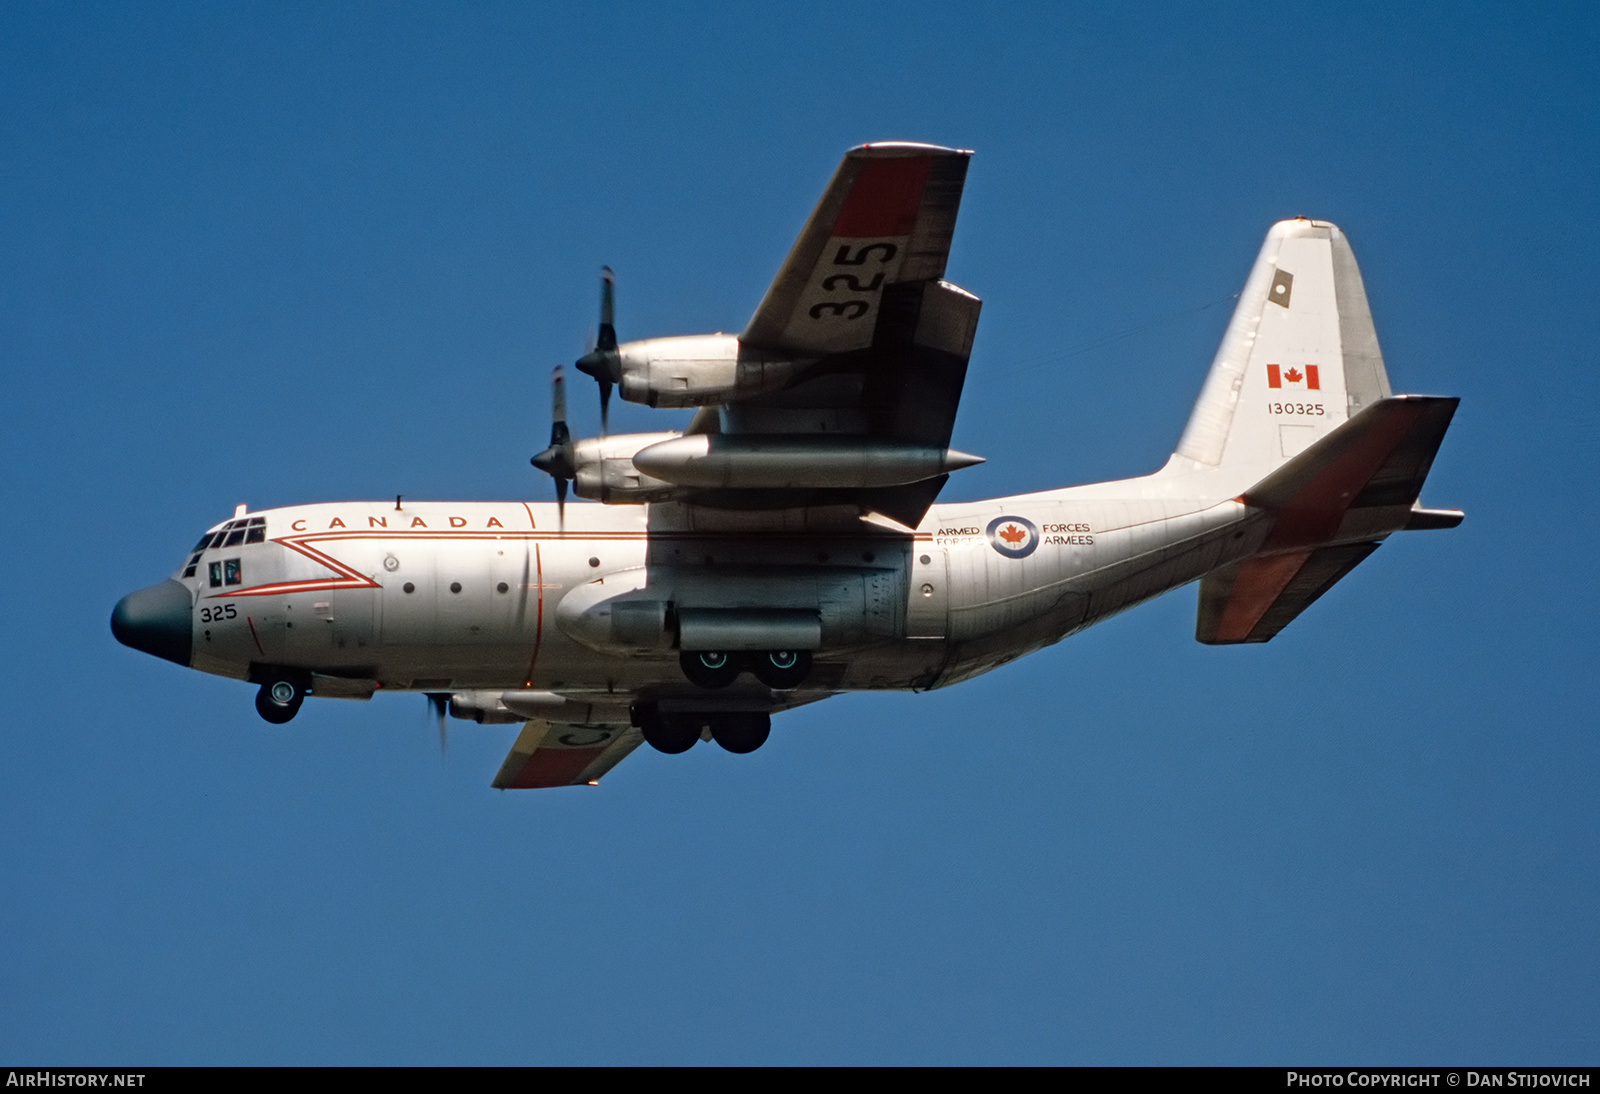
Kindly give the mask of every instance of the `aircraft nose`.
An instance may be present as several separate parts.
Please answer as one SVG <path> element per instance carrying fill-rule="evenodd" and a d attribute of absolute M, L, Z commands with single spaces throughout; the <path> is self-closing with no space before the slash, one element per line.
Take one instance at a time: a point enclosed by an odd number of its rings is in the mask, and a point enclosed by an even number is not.
<path fill-rule="evenodd" d="M 111 617 L 111 629 L 119 643 L 188 667 L 192 654 L 192 621 L 190 592 L 180 581 L 170 580 L 130 593 L 118 602 Z"/>

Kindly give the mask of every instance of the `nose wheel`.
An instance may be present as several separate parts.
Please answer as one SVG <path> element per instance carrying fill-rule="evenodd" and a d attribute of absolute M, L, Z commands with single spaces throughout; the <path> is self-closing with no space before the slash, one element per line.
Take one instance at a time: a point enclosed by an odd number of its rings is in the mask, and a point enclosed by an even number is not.
<path fill-rule="evenodd" d="M 256 708 L 262 718 L 271 724 L 283 724 L 293 719 L 302 705 L 305 695 L 305 689 L 299 682 L 283 677 L 265 680 L 258 692 L 255 702 Z"/>

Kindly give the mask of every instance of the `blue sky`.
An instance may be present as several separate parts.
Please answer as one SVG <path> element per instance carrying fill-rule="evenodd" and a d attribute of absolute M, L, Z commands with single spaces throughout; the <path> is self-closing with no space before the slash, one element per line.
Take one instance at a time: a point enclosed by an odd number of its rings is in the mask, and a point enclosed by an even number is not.
<path fill-rule="evenodd" d="M 1195 6 L 625 5 L 547 13 L 525 5 L 15 5 L 0 12 L 0 345 L 6 383 L 3 677 L 10 700 L 0 780 L 0 1058 L 33 1063 L 604 1062 L 1595 1063 L 1600 1026 L 1600 835 L 1596 701 L 1597 191 L 1600 22 L 1591 6 Z M 515 730 L 458 723 L 443 762 L 419 698 L 313 703 L 286 728 L 260 722 L 248 689 L 118 647 L 106 623 L 117 597 L 168 574 L 200 531 L 234 509 L 362 497 L 549 498 L 526 459 L 546 440 L 548 369 L 583 352 L 601 263 L 616 267 L 622 338 L 742 327 L 845 147 L 887 138 L 976 149 L 948 276 L 986 300 L 954 444 L 989 461 L 954 478 L 947 499 L 1012 493 L 1151 471 L 1173 446 L 1263 232 L 1300 213 L 1338 221 L 1357 249 L 1395 389 L 1463 398 L 1422 500 L 1468 510 L 1458 531 L 1398 536 L 1267 647 L 1207 648 L 1194 644 L 1191 588 L 987 676 L 937 694 L 850 696 L 783 716 L 757 755 L 638 753 L 595 790 L 500 794 L 488 786 Z M 624 406 L 614 426 L 658 429 L 679 417 Z M 574 385 L 574 426 L 596 427 L 593 395 Z"/>

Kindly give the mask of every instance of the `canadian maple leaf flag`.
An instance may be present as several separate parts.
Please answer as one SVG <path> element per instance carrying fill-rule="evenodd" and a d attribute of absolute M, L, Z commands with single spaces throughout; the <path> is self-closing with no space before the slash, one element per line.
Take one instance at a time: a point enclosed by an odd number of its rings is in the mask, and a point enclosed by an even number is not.
<path fill-rule="evenodd" d="M 1279 364 L 1267 364 L 1268 388 L 1280 388 L 1287 384 L 1291 386 L 1299 386 L 1302 382 L 1307 390 L 1320 390 L 1318 365 L 1306 365 L 1303 372 L 1294 366 L 1282 370 Z"/>

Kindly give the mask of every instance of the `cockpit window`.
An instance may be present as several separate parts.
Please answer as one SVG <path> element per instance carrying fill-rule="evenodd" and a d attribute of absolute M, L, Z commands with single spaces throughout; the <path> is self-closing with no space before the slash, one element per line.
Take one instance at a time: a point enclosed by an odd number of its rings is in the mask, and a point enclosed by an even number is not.
<path fill-rule="evenodd" d="M 265 541 L 266 519 L 263 515 L 231 520 L 214 530 L 203 535 L 194 547 L 182 573 L 183 578 L 193 578 L 198 571 L 205 551 L 244 544 L 261 543 Z M 210 586 L 215 588 L 242 584 L 242 564 L 239 558 L 209 563 L 207 574 Z"/>
<path fill-rule="evenodd" d="M 191 551 L 198 553 L 215 548 L 264 542 L 266 520 L 264 516 L 249 517 L 231 520 L 215 531 L 204 534 Z"/>

